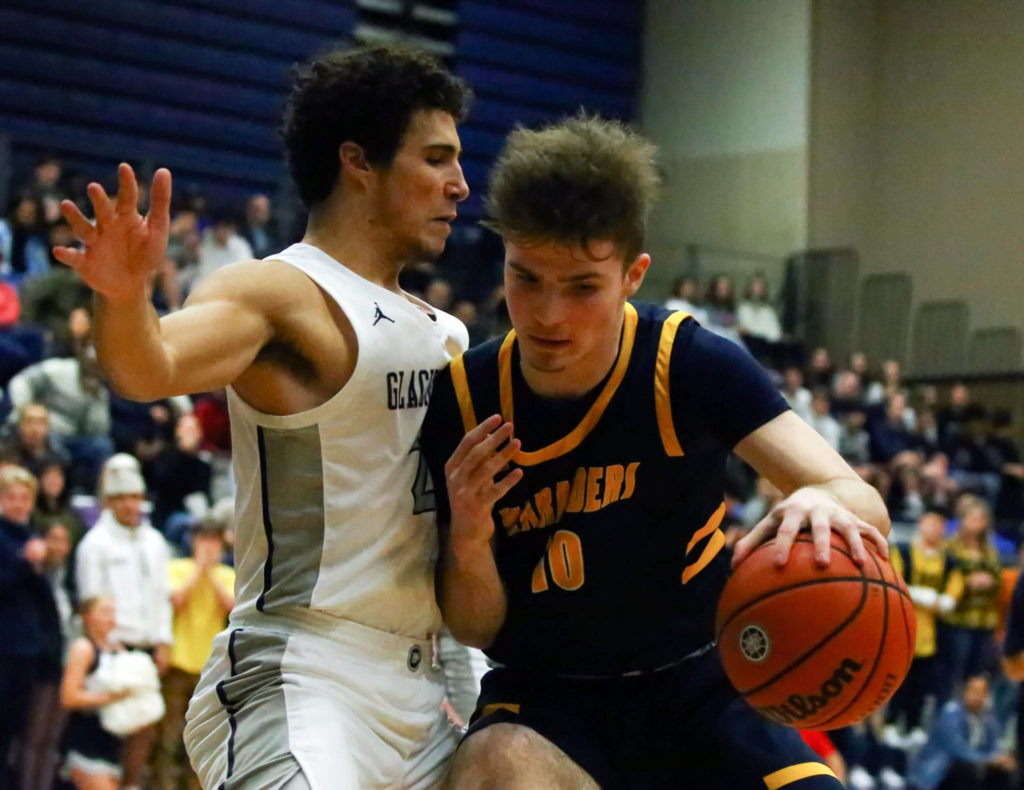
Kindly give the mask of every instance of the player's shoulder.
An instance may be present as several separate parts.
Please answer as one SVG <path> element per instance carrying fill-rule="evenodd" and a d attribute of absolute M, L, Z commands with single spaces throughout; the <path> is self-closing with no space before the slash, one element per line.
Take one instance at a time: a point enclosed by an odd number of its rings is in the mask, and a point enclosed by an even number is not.
<path fill-rule="evenodd" d="M 677 340 L 688 336 L 701 327 L 689 312 L 672 310 L 650 302 L 637 301 L 628 303 L 636 315 L 636 330 L 638 338 L 646 338 L 654 344 L 658 345 L 665 342 L 671 342 L 675 344 Z"/>
<path fill-rule="evenodd" d="M 737 354 L 749 356 L 746 351 L 733 342 L 722 337 L 701 326 L 695 317 L 685 311 L 673 310 L 653 303 L 636 301 L 630 303 L 638 316 L 636 331 L 639 342 L 645 342 L 652 350 L 659 351 L 666 346 L 670 347 L 673 370 L 680 367 L 701 366 L 710 362 L 734 359 Z"/>
<path fill-rule="evenodd" d="M 217 269 L 199 282 L 188 299 L 189 303 L 218 300 L 239 301 L 270 308 L 299 304 L 308 304 L 308 300 L 318 292 L 317 284 L 296 267 L 281 259 L 269 258 L 240 260 Z"/>

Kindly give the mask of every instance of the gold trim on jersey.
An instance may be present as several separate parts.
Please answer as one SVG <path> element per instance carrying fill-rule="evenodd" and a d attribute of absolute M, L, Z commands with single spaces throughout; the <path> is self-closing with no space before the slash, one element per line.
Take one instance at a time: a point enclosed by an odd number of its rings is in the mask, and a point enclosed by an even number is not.
<path fill-rule="evenodd" d="M 807 762 L 789 766 L 762 777 L 767 790 L 775 790 L 803 779 L 815 776 L 835 776 L 832 770 L 823 763 L 815 762 Z"/>
<path fill-rule="evenodd" d="M 465 432 L 471 431 L 477 424 L 471 395 L 468 384 L 463 355 L 461 354 L 450 361 L 450 370 L 453 384 Z"/>
<path fill-rule="evenodd" d="M 514 462 L 522 466 L 533 466 L 554 459 L 574 450 L 589 434 L 597 424 L 624 377 L 630 361 L 638 320 L 636 309 L 628 301 L 625 305 L 625 313 L 621 344 L 618 358 L 611 374 L 603 389 L 587 413 L 572 431 L 559 440 L 535 451 L 518 451 L 513 458 Z M 500 383 L 500 395 L 502 414 L 505 420 L 513 422 L 514 411 L 511 360 L 515 333 L 512 329 L 502 343 L 498 356 Z"/>
<path fill-rule="evenodd" d="M 705 524 L 691 538 L 686 549 L 686 557 L 693 550 L 697 543 L 711 533 L 711 536 L 697 560 L 685 568 L 682 575 L 682 584 L 686 584 L 708 565 L 725 545 L 725 535 L 719 528 L 726 512 L 726 506 L 724 501 L 714 512 Z"/>
<path fill-rule="evenodd" d="M 485 705 L 481 713 L 481 718 L 489 715 L 499 710 L 506 710 L 517 715 L 520 711 L 520 705 L 511 703 L 494 703 L 492 704 Z"/>
<path fill-rule="evenodd" d="M 670 392 L 670 364 L 673 345 L 679 324 L 691 315 L 687 312 L 679 311 L 671 314 L 663 323 L 657 354 L 655 381 L 655 403 L 657 420 L 662 441 L 666 453 L 671 457 L 683 456 L 684 452 L 679 443 L 673 422 Z"/>

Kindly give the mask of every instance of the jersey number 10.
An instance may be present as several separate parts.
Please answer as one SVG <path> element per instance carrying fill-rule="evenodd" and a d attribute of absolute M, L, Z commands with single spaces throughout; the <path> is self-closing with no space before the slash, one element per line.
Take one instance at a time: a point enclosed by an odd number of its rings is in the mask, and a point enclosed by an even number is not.
<path fill-rule="evenodd" d="M 533 573 L 531 589 L 533 593 L 540 593 L 549 590 L 549 577 L 559 588 L 569 591 L 578 590 L 584 583 L 584 570 L 581 541 L 576 533 L 565 530 L 557 530 L 549 541 L 546 554 L 542 556 Z"/>

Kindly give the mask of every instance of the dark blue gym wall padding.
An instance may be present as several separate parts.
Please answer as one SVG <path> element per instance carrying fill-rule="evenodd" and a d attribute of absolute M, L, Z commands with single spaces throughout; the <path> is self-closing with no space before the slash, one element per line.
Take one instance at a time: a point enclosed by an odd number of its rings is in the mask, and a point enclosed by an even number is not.
<path fill-rule="evenodd" d="M 47 151 L 62 155 L 70 170 L 109 181 L 119 160 L 171 167 L 179 189 L 188 184 L 215 195 L 242 195 L 258 190 L 276 192 L 286 176 L 276 130 L 293 63 L 349 38 L 361 15 L 356 0 L 5 0 L 0 10 L 0 135 L 10 139 L 11 170 L 24 179 L 35 157 Z M 474 194 L 462 210 L 465 216 L 478 217 L 488 170 L 508 131 L 517 123 L 535 125 L 573 113 L 581 106 L 608 116 L 632 119 L 639 82 L 643 3 L 633 0 L 468 0 L 449 4 L 459 16 L 453 69 L 470 82 L 478 98 L 462 130 L 465 172 Z"/>

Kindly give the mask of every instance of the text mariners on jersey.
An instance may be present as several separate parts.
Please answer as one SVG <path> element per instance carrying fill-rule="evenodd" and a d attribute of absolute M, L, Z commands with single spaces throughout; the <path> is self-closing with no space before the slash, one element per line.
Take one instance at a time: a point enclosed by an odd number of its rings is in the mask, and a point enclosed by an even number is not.
<path fill-rule="evenodd" d="M 434 368 L 405 371 L 391 371 L 386 374 L 387 402 L 389 410 L 426 407 L 429 403 L 433 385 L 437 372 Z"/>
<path fill-rule="evenodd" d="M 553 486 L 546 486 L 529 496 L 521 506 L 500 508 L 499 513 L 504 528 L 509 536 L 532 529 L 543 528 L 560 522 L 564 513 L 595 512 L 618 501 L 631 498 L 636 489 L 636 475 L 640 462 L 634 462 L 627 464 L 614 464 L 602 467 L 577 467 L 572 480 L 557 481 Z"/>

